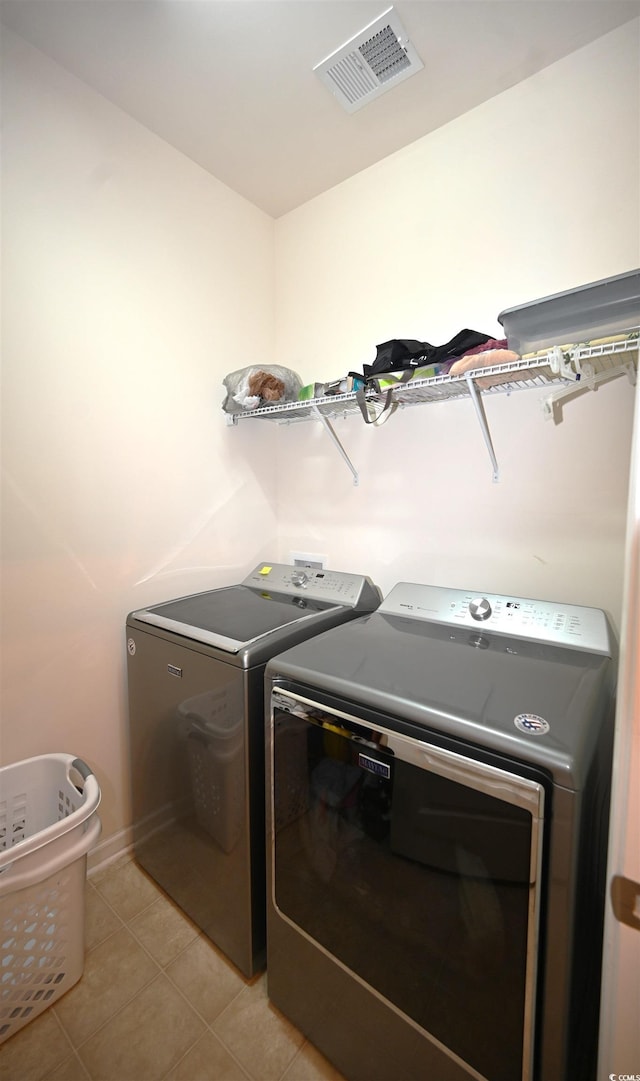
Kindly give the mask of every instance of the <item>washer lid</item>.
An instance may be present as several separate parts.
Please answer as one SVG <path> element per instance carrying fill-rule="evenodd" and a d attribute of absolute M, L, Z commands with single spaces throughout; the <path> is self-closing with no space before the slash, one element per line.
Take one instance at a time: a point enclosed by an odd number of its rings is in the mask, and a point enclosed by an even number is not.
<path fill-rule="evenodd" d="M 158 627 L 192 640 L 215 646 L 229 653 L 237 654 L 248 646 L 290 626 L 312 620 L 322 613 L 353 612 L 370 612 L 380 604 L 380 594 L 368 577 L 348 572 L 316 569 L 262 562 L 241 583 L 180 598 L 131 613 L 129 618 Z"/>
<path fill-rule="evenodd" d="M 290 596 L 255 590 L 241 584 L 184 597 L 133 613 L 135 619 L 161 628 L 191 639 L 217 646 L 227 652 L 236 653 L 249 644 L 277 630 L 338 606 L 337 605 L 300 595 Z"/>

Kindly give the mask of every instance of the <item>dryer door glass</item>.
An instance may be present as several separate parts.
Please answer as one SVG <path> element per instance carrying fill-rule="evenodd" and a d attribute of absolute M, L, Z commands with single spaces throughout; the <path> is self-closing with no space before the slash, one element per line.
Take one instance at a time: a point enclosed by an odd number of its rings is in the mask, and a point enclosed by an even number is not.
<path fill-rule="evenodd" d="M 281 915 L 301 930 L 488 1081 L 510 1081 L 531 1076 L 532 1044 L 544 789 L 543 785 L 457 753 L 451 753 L 344 714 L 294 701 L 287 709 L 275 708 L 272 719 L 273 773 L 273 901 Z"/>

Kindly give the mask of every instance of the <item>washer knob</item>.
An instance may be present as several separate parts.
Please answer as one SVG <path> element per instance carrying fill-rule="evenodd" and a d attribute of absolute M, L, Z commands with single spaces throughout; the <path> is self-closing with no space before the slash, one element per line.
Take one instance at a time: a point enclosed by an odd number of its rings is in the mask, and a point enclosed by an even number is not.
<path fill-rule="evenodd" d="M 309 579 L 307 574 L 304 571 L 300 570 L 292 572 L 291 579 L 293 585 L 300 587 L 302 587 L 306 585 Z"/>
<path fill-rule="evenodd" d="M 492 609 L 490 603 L 486 598 L 476 598 L 469 603 L 469 611 L 472 617 L 473 618 L 478 621 L 485 621 L 492 615 Z"/>

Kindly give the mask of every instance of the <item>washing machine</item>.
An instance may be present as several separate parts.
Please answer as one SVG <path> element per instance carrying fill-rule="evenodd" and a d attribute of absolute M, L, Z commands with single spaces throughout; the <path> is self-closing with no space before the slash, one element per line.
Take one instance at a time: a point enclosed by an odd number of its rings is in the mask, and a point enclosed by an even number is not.
<path fill-rule="evenodd" d="M 241 583 L 184 597 L 130 613 L 126 622 L 130 751 L 135 859 L 248 977 L 263 965 L 265 952 L 264 673 L 266 660 L 286 647 L 376 608 L 381 594 L 365 575 L 261 562 Z"/>
<path fill-rule="evenodd" d="M 595 1077 L 615 681 L 615 643 L 604 612 L 583 607 L 400 582 L 375 612 L 279 654 L 266 667 L 268 833 L 267 978 L 269 998 L 351 1081 L 576 1081 Z"/>

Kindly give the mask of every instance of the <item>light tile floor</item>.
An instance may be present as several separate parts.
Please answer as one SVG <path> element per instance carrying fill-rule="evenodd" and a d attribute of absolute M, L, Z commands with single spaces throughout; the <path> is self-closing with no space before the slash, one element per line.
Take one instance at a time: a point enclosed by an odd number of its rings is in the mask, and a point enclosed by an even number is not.
<path fill-rule="evenodd" d="M 124 857 L 87 880 L 85 925 L 87 952 L 83 977 L 70 991 L 0 1047 L 0 1081 L 343 1081 L 340 1075 L 267 999 L 265 975 L 247 981 L 135 862 Z"/>

